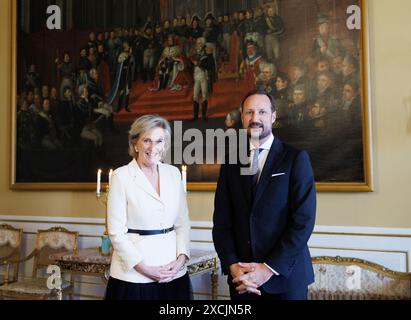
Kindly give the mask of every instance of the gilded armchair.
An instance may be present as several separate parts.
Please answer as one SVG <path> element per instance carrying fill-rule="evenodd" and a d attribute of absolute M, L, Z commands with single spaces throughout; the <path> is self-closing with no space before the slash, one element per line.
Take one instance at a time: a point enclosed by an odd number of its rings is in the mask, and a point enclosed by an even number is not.
<path fill-rule="evenodd" d="M 315 276 L 315 283 L 309 287 L 309 300 L 411 300 L 411 273 L 396 272 L 387 268 L 369 261 L 355 258 L 335 257 L 324 256 L 312 258 Z"/>
<path fill-rule="evenodd" d="M 33 264 L 32 277 L 24 279 L 11 283 L 0 286 L 0 299 L 8 298 L 8 299 L 31 300 L 41 300 L 54 299 L 58 298 L 59 294 L 67 294 L 71 299 L 73 292 L 73 285 L 71 277 L 69 281 L 62 279 L 61 292 L 55 289 L 49 289 L 47 286 L 47 275 L 44 270 L 50 265 L 55 264 L 54 260 L 50 260 L 50 255 L 66 251 L 77 252 L 78 232 L 72 232 L 60 227 L 54 227 L 47 230 L 38 230 L 36 240 L 35 249 L 25 258 L 17 260 L 8 260 L 8 264 L 20 264 L 26 261 L 33 259 Z"/>
<path fill-rule="evenodd" d="M 18 278 L 18 274 L 19 270 L 18 266 L 14 266 L 12 273 L 10 270 L 11 265 L 6 262 L 9 260 L 16 260 L 20 259 L 21 246 L 22 242 L 22 229 L 16 229 L 9 225 L 5 224 L 1 224 L 0 227 L 0 285 L 10 283 L 16 281 Z"/>

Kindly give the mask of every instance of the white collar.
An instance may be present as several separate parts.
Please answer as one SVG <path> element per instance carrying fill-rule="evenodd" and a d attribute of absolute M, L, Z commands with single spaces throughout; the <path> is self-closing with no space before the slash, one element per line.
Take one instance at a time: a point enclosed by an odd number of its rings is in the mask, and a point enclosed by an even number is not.
<path fill-rule="evenodd" d="M 272 145 L 274 141 L 274 136 L 272 133 L 269 138 L 266 142 L 259 146 L 259 149 L 268 150 L 270 150 Z M 257 149 L 250 141 L 250 150 L 254 150 Z"/>

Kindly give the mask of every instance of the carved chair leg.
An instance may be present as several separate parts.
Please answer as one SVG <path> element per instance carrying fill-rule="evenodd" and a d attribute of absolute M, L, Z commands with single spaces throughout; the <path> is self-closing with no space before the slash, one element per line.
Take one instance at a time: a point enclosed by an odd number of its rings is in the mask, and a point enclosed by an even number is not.
<path fill-rule="evenodd" d="M 211 296 L 212 300 L 217 300 L 218 294 L 218 274 L 216 270 L 213 270 L 212 274 L 211 275 L 211 279 L 212 289 Z"/>
<path fill-rule="evenodd" d="M 68 293 L 68 298 L 69 300 L 73 300 L 74 292 L 74 288 L 72 289 L 70 289 Z"/>

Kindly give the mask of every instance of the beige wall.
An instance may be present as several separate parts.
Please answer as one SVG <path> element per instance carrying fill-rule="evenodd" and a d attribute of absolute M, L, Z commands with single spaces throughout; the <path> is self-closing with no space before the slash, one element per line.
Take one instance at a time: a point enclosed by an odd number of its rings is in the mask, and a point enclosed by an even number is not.
<path fill-rule="evenodd" d="M 411 22 L 409 15 L 411 11 L 411 0 L 368 0 L 369 6 L 370 45 L 371 57 L 372 105 L 374 178 L 375 193 L 354 194 L 322 193 L 318 195 L 318 212 L 317 225 L 387 227 L 411 228 L 411 84 L 409 71 L 411 70 L 411 40 L 409 33 Z M 0 214 L 11 215 L 29 215 L 79 217 L 104 217 L 103 205 L 98 204 L 92 192 L 26 192 L 9 190 L 9 168 L 10 110 L 14 106 L 10 106 L 10 13 L 9 6 L 12 0 L 0 0 L 0 173 Z M 213 204 L 213 193 L 203 193 L 191 192 L 188 197 L 192 220 L 211 220 Z"/>

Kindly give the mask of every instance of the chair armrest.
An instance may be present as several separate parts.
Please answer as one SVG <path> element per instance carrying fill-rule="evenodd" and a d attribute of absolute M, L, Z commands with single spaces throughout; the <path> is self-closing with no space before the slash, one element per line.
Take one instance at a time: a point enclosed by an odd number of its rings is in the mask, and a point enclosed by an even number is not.
<path fill-rule="evenodd" d="M 0 266 L 5 265 L 15 264 L 19 264 L 19 263 L 27 261 L 31 259 L 38 254 L 38 250 L 36 249 L 34 249 L 28 256 L 21 259 L 15 260 L 12 259 L 8 260 L 4 260 L 0 262 Z"/>
<path fill-rule="evenodd" d="M 19 248 L 17 248 L 13 250 L 9 255 L 0 257 L 0 263 L 3 262 L 7 262 L 7 260 L 14 256 L 18 251 L 19 253 Z"/>

